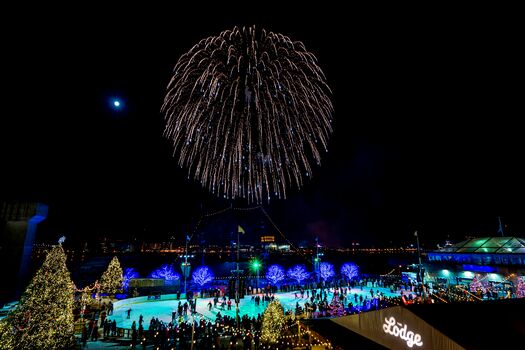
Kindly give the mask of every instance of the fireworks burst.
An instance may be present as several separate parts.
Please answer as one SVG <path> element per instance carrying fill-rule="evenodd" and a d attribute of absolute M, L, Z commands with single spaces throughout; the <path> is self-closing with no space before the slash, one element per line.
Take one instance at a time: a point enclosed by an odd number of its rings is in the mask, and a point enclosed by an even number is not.
<path fill-rule="evenodd" d="M 295 42 L 281 34 L 257 30 L 253 27 L 236 29 L 224 31 L 220 35 L 203 39 L 179 59 L 174 69 L 174 74 L 169 84 L 162 109 L 166 123 L 164 134 L 173 144 L 174 152 L 179 154 L 178 164 L 188 169 L 189 174 L 216 195 L 226 198 L 244 198 L 251 202 L 261 203 L 271 197 L 286 198 L 286 192 L 290 185 L 302 186 L 305 178 L 312 177 L 312 163 L 320 165 L 321 150 L 327 150 L 327 143 L 332 130 L 332 119 L 333 107 L 329 96 L 331 92 L 314 55 L 306 50 L 302 42 Z"/>

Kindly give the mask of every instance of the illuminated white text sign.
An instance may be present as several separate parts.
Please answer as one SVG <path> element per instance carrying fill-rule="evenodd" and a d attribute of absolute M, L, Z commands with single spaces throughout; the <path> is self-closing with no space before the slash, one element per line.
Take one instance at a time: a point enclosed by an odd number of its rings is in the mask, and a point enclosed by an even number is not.
<path fill-rule="evenodd" d="M 394 317 L 385 318 L 385 323 L 383 324 L 383 328 L 384 332 L 400 338 L 406 342 L 408 347 L 412 348 L 414 345 L 422 347 L 423 343 L 421 339 L 421 335 L 407 330 L 407 325 L 396 321 Z"/>

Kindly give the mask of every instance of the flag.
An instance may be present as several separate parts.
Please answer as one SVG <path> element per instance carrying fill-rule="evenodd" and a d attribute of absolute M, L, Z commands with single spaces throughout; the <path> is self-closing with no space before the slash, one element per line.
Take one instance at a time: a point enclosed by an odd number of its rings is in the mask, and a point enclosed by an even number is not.
<path fill-rule="evenodd" d="M 238 233 L 245 234 L 245 230 L 239 225 L 238 226 Z"/>

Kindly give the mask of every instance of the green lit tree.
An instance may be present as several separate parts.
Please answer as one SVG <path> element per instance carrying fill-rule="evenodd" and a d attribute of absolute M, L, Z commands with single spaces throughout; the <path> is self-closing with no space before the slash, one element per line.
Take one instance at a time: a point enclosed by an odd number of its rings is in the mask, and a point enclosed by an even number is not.
<path fill-rule="evenodd" d="M 263 314 L 261 332 L 262 330 L 261 339 L 264 343 L 270 343 L 272 344 L 277 342 L 285 323 L 284 310 L 282 306 L 278 300 L 273 300 L 268 306 Z"/>
<path fill-rule="evenodd" d="M 115 255 L 111 261 L 107 269 L 103 274 L 100 281 L 100 289 L 102 293 L 114 294 L 122 291 L 123 285 L 123 272 L 118 259 Z"/>
<path fill-rule="evenodd" d="M 61 245 L 53 247 L 47 256 L 42 266 L 35 275 L 21 298 L 18 307 L 7 318 L 7 324 L 10 328 L 12 333 L 12 339 L 7 339 L 6 343 L 11 341 L 15 349 L 66 349 L 74 347 L 74 319 L 73 315 L 74 301 L 74 289 L 70 274 L 66 266 L 66 256 Z M 0 347 L 8 349 L 12 347 L 4 343 L 4 337 L 2 336 Z"/>

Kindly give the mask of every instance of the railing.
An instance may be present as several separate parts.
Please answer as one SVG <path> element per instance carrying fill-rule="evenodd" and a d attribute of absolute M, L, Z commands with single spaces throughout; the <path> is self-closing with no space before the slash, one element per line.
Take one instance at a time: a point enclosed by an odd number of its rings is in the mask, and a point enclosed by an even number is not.
<path fill-rule="evenodd" d="M 456 288 L 464 292 L 470 296 L 480 301 L 483 301 L 483 299 L 474 294 L 471 293 L 467 290 L 459 286 L 456 286 Z"/>

